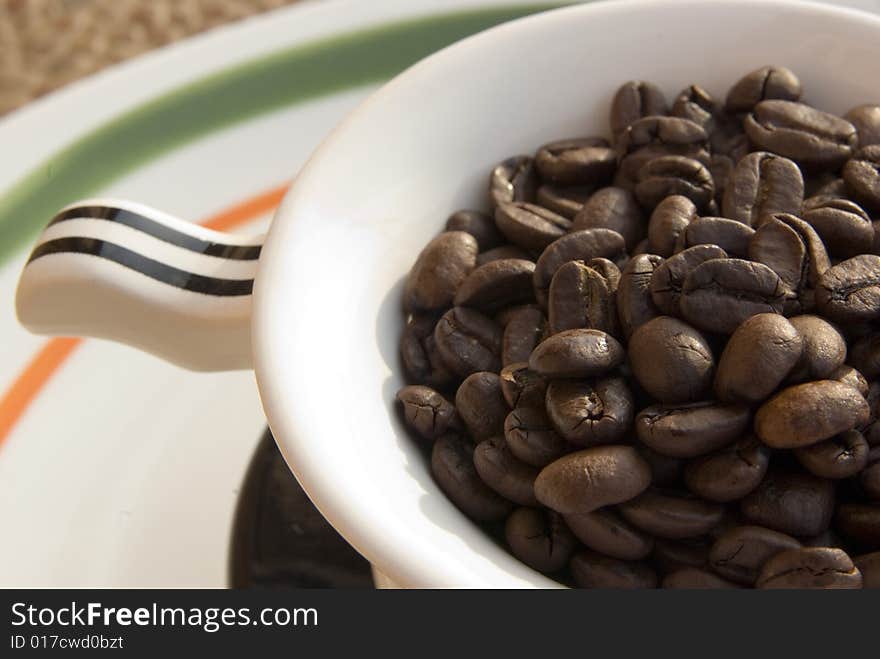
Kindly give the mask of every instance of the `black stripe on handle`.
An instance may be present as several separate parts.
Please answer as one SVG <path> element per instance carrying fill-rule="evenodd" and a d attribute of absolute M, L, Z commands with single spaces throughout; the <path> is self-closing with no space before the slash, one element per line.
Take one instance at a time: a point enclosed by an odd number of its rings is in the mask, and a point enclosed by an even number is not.
<path fill-rule="evenodd" d="M 188 272 L 154 260 L 114 243 L 90 238 L 69 237 L 49 241 L 36 247 L 30 257 L 28 263 L 52 254 L 71 253 L 90 255 L 111 261 L 161 282 L 182 289 L 206 295 L 227 297 L 251 295 L 253 287 L 253 279 L 240 280 L 209 277 Z"/>
<path fill-rule="evenodd" d="M 193 252 L 235 260 L 258 260 L 261 249 L 261 245 L 233 245 L 203 240 L 172 228 L 162 223 L 127 209 L 107 206 L 78 206 L 61 212 L 52 219 L 48 226 L 72 219 L 93 219 L 115 222 L 139 231 L 165 242 Z"/>

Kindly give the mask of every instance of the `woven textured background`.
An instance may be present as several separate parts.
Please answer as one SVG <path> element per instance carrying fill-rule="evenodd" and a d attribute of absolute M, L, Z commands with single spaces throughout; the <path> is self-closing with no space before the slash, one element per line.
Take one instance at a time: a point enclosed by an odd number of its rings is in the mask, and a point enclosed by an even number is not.
<path fill-rule="evenodd" d="M 204 30 L 294 2 L 299 0 L 0 0 L 0 115 L 69 82 L 94 72 L 108 65 Z"/>

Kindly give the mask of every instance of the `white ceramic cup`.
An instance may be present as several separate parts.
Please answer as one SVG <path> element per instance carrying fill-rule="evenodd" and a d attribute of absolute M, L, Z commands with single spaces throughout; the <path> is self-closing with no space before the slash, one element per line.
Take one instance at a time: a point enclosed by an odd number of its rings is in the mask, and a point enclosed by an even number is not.
<path fill-rule="evenodd" d="M 418 252 L 454 209 L 485 206 L 487 172 L 493 163 L 556 138 L 607 133 L 608 107 L 613 92 L 624 80 L 643 79 L 657 83 L 671 96 L 696 81 L 718 96 L 747 71 L 769 63 L 789 66 L 802 78 L 806 101 L 838 114 L 859 103 L 880 101 L 880 18 L 823 5 L 777 0 L 637 0 L 588 4 L 558 10 L 506 24 L 459 43 L 417 64 L 366 101 L 318 149 L 285 197 L 257 260 L 261 240 L 217 234 L 132 203 L 98 200 L 77 204 L 44 232 L 21 279 L 16 305 L 21 322 L 36 333 L 96 336 L 126 342 L 187 367 L 205 370 L 254 367 L 265 411 L 286 460 L 313 501 L 339 532 L 395 584 L 411 587 L 549 587 L 557 584 L 516 560 L 459 512 L 433 483 L 427 462 L 405 433 L 392 409 L 394 394 L 403 382 L 396 349 L 402 327 L 401 283 Z M 256 276 L 252 306 L 248 289 Z"/>

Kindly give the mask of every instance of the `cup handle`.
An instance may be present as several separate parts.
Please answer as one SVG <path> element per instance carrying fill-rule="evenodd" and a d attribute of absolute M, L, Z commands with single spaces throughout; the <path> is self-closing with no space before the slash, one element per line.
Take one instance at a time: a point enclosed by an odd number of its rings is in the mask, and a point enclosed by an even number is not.
<path fill-rule="evenodd" d="M 38 239 L 18 282 L 16 309 L 20 324 L 36 334 L 98 337 L 130 345 L 193 371 L 218 371 L 251 368 L 250 322 L 254 279 L 264 236 L 232 235 L 210 230 L 133 202 L 108 199 L 88 199 L 65 207 L 54 217 Z"/>

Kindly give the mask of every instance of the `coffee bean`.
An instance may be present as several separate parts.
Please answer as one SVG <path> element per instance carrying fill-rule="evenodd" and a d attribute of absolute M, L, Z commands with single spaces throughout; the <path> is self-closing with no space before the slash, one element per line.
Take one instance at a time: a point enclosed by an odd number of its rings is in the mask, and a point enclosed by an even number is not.
<path fill-rule="evenodd" d="M 444 365 L 436 348 L 433 336 L 437 318 L 430 314 L 414 314 L 405 328 L 402 335 L 400 345 L 400 353 L 404 368 L 409 379 L 414 384 L 423 384 L 437 388 L 444 388 L 452 384 L 454 377 Z"/>
<path fill-rule="evenodd" d="M 741 503 L 741 512 L 750 523 L 762 526 L 794 536 L 810 536 L 819 534 L 828 528 L 834 511 L 835 490 L 831 481 L 819 478 L 807 473 L 771 470 L 756 489 L 745 497 Z"/>
<path fill-rule="evenodd" d="M 852 387 L 858 391 L 863 397 L 867 397 L 869 389 L 868 383 L 864 376 L 857 370 L 850 366 L 842 365 L 828 375 L 828 379 L 835 380 Z"/>
<path fill-rule="evenodd" d="M 533 568 L 545 572 L 555 572 L 563 568 L 568 562 L 576 546 L 576 541 L 559 515 L 551 511 L 544 511 L 531 508 L 518 508 L 508 517 L 505 527 L 505 538 L 514 556 Z"/>
<path fill-rule="evenodd" d="M 434 338 L 439 353 L 445 365 L 458 376 L 465 377 L 477 371 L 489 371 L 496 372 L 500 370 L 500 353 L 502 334 L 500 327 L 492 320 L 473 310 L 462 307 L 456 307 L 446 312 L 439 320 L 435 329 Z"/>
<path fill-rule="evenodd" d="M 692 458 L 712 452 L 729 444 L 746 431 L 751 420 L 750 410 L 745 406 L 710 402 L 681 405 L 653 405 L 643 410 L 636 416 L 635 427 L 639 440 L 658 453 L 676 458 Z"/>
<path fill-rule="evenodd" d="M 831 479 L 839 479 L 851 477 L 861 471 L 867 465 L 869 448 L 862 434 L 857 430 L 849 430 L 827 440 L 807 446 L 795 449 L 794 453 L 798 461 L 809 471 L 819 477 Z"/>
<path fill-rule="evenodd" d="M 463 231 L 472 235 L 475 239 L 481 252 L 497 247 L 503 243 L 503 238 L 496 226 L 492 215 L 476 210 L 461 210 L 452 214 L 448 219 L 446 225 L 446 231 Z"/>
<path fill-rule="evenodd" d="M 657 575 L 648 565 L 638 562 L 628 562 L 608 557 L 592 551 L 581 551 L 572 558 L 570 565 L 572 574 L 577 585 L 582 588 L 609 589 L 634 589 L 657 588 Z"/>
<path fill-rule="evenodd" d="M 793 324 L 780 315 L 766 313 L 753 316 L 742 323 L 731 336 L 720 358 L 714 384 L 715 393 L 721 401 L 751 404 L 763 401 L 775 391 L 801 359 L 804 347 L 804 340 Z"/>
<path fill-rule="evenodd" d="M 788 319 L 803 341 L 803 350 L 800 358 L 787 379 L 791 382 L 799 382 L 807 380 L 837 379 L 831 376 L 846 360 L 847 348 L 844 337 L 834 325 L 815 315 L 800 315 Z"/>
<path fill-rule="evenodd" d="M 669 487 L 676 485 L 681 479 L 685 464 L 684 460 L 661 454 L 649 448 L 645 445 L 641 443 L 636 443 L 635 447 L 643 458 L 650 465 L 652 484 L 656 486 Z"/>
<path fill-rule="evenodd" d="M 647 490 L 635 498 L 618 505 L 618 510 L 627 521 L 643 531 L 659 538 L 678 539 L 689 538 L 703 535 L 722 520 L 723 509 L 721 505 L 679 493 L 666 493 L 656 490 Z"/>
<path fill-rule="evenodd" d="M 739 221 L 718 217 L 700 217 L 691 222 L 680 235 L 678 246 L 683 250 L 700 245 L 715 245 L 731 256 L 739 258 L 747 258 L 749 243 L 754 233 L 753 229 Z"/>
<path fill-rule="evenodd" d="M 642 81 L 629 81 L 620 87 L 616 92 L 611 103 L 610 116 L 610 126 L 612 134 L 616 136 L 634 122 L 644 117 L 659 115 L 665 115 L 667 111 L 667 104 L 663 92 L 656 86 L 651 83 Z"/>
<path fill-rule="evenodd" d="M 853 559 L 855 565 L 862 575 L 863 580 L 862 584 L 862 588 L 867 589 L 876 589 L 880 588 L 880 552 L 872 552 L 874 553 L 864 554 Z"/>
<path fill-rule="evenodd" d="M 634 195 L 645 208 L 653 209 L 668 196 L 681 195 L 691 200 L 697 208 L 705 208 L 714 196 L 714 183 L 707 167 L 696 159 L 678 155 L 666 155 L 651 159 L 639 169 Z"/>
<path fill-rule="evenodd" d="M 504 432 L 507 445 L 515 457 L 528 464 L 539 467 L 544 467 L 572 450 L 572 446 L 558 436 L 542 407 L 519 407 L 513 410 L 506 418 Z"/>
<path fill-rule="evenodd" d="M 865 104 L 854 107 L 842 117 L 854 125 L 857 131 L 858 139 L 858 146 L 863 147 L 875 144 L 880 143 L 880 106 L 872 104 Z"/>
<path fill-rule="evenodd" d="M 670 113 L 673 116 L 690 120 L 700 125 L 708 132 L 714 127 L 714 117 L 717 110 L 715 101 L 709 92 L 700 86 L 695 84 L 684 89 L 674 100 Z"/>
<path fill-rule="evenodd" d="M 631 427 L 635 410 L 632 395 L 624 380 L 618 377 L 608 377 L 596 380 L 554 380 L 548 384 L 546 396 L 546 408 L 547 414 L 557 432 L 568 441 L 581 446 L 591 446 L 619 441 Z"/>
<path fill-rule="evenodd" d="M 835 518 L 835 525 L 839 532 L 852 541 L 871 551 L 880 549 L 880 504 L 869 504 L 847 503 L 839 506 Z"/>
<path fill-rule="evenodd" d="M 835 170 L 841 166 L 852 156 L 857 140 L 856 129 L 852 124 L 841 118 L 801 103 L 785 100 L 766 100 L 757 104 L 744 120 L 744 128 L 752 143 L 758 147 L 791 159 L 806 168 Z"/>
<path fill-rule="evenodd" d="M 650 285 L 651 297 L 654 304 L 664 315 L 676 316 L 680 314 L 679 304 L 682 288 L 687 275 L 700 264 L 711 259 L 727 258 L 726 252 L 716 245 L 697 245 L 680 252 L 671 256 L 658 266 L 653 274 Z"/>
<path fill-rule="evenodd" d="M 588 513 L 567 515 L 564 519 L 569 528 L 580 541 L 589 548 L 606 556 L 622 560 L 632 561 L 644 559 L 651 553 L 653 546 L 653 539 L 625 522 L 619 515 L 607 507 Z"/>
<path fill-rule="evenodd" d="M 804 198 L 804 182 L 800 169 L 792 160 L 767 152 L 755 152 L 749 154 L 737 162 L 725 191 L 722 206 L 724 216 L 753 227 L 759 227 L 765 216 L 780 213 L 799 214 Z"/>
<path fill-rule="evenodd" d="M 479 521 L 490 521 L 503 519 L 513 506 L 484 484 L 477 473 L 473 460 L 474 446 L 456 435 L 447 434 L 437 439 L 434 444 L 431 457 L 431 467 L 434 478 L 440 488 L 453 503 L 468 516 Z"/>
<path fill-rule="evenodd" d="M 586 265 L 600 274 L 605 280 L 612 295 L 613 302 L 616 302 L 616 296 L 621 276 L 621 271 L 617 264 L 607 258 L 601 257 L 597 257 L 586 262 Z"/>
<path fill-rule="evenodd" d="M 574 218 L 572 228 L 576 230 L 602 228 L 613 230 L 623 237 L 627 248 L 632 248 L 646 236 L 646 222 L 641 208 L 631 192 L 614 186 L 598 189 L 586 202 Z M 597 254 L 597 256 L 610 256 L 607 254 Z M 623 250 L 615 247 L 616 253 Z"/>
<path fill-rule="evenodd" d="M 666 576 L 662 582 L 661 587 L 665 589 L 687 589 L 691 590 L 700 589 L 731 589 L 738 588 L 739 586 L 716 575 L 711 572 L 697 568 L 683 568 Z"/>
<path fill-rule="evenodd" d="M 862 576 L 848 555 L 843 550 L 832 548 L 811 548 L 791 549 L 778 553 L 767 561 L 760 572 L 756 585 L 759 589 L 829 589 L 860 589 L 862 585 Z"/>
<path fill-rule="evenodd" d="M 759 102 L 770 99 L 779 99 L 797 101 L 801 94 L 801 86 L 800 82 L 793 72 L 784 67 L 774 66 L 765 66 L 747 74 L 731 87 L 727 96 L 725 106 L 727 111 L 733 113 L 750 112 Z"/>
<path fill-rule="evenodd" d="M 548 325 L 550 335 L 569 330 L 584 328 L 592 328 L 613 334 L 617 332 L 616 309 L 614 305 L 614 296 L 607 281 L 601 274 L 579 261 L 570 261 L 559 268 L 551 281 L 548 298 Z"/>
<path fill-rule="evenodd" d="M 856 341 L 851 347 L 848 361 L 860 371 L 873 380 L 880 376 L 880 334 L 871 334 Z"/>
<path fill-rule="evenodd" d="M 505 307 L 528 302 L 534 299 L 532 281 L 536 264 L 529 260 L 513 259 L 498 259 L 477 267 L 468 275 L 460 285 L 454 299 L 454 305 L 471 307 L 490 313 Z"/>
<path fill-rule="evenodd" d="M 506 259 L 514 259 L 531 260 L 530 253 L 517 246 L 506 244 L 501 246 L 490 249 L 477 255 L 476 266 L 484 265 L 495 260 Z"/>
<path fill-rule="evenodd" d="M 763 404 L 758 410 L 755 417 L 755 432 L 764 443 L 773 448 L 796 448 L 818 443 L 867 422 L 870 412 L 867 402 L 851 387 L 833 380 L 822 380 L 788 387 Z"/>
<path fill-rule="evenodd" d="M 621 278 L 617 288 L 616 302 L 619 324 L 624 337 L 628 340 L 636 329 L 658 315 L 659 311 L 654 304 L 651 297 L 650 286 L 654 272 L 663 262 L 662 257 L 652 254 L 640 254 L 630 259 L 621 273 Z"/>
<path fill-rule="evenodd" d="M 477 242 L 470 234 L 459 231 L 443 232 L 423 249 L 409 273 L 404 290 L 404 305 L 406 309 L 417 311 L 422 310 L 439 310 L 451 305 L 456 290 L 475 266 L 477 253 Z"/>
<path fill-rule="evenodd" d="M 860 149 L 846 164 L 843 169 L 842 175 L 847 191 L 854 200 L 866 208 L 873 211 L 880 211 L 880 145 L 875 144 Z"/>
<path fill-rule="evenodd" d="M 543 251 L 536 264 L 533 282 L 536 296 L 540 304 L 546 304 L 550 285 L 554 276 L 560 267 L 572 261 L 588 261 L 598 257 L 617 258 L 624 252 L 624 238 L 614 230 L 603 228 L 591 228 L 574 231 L 556 240 Z"/>
<path fill-rule="evenodd" d="M 491 206 L 495 208 L 503 204 L 518 202 L 533 202 L 537 181 L 533 160 L 530 156 L 522 155 L 504 160 L 493 168 L 490 176 L 489 187 L 489 199 Z"/>
<path fill-rule="evenodd" d="M 698 216 L 696 207 L 692 201 L 685 196 L 673 195 L 662 200 L 656 207 L 650 217 L 648 228 L 648 248 L 650 253 L 657 254 L 665 258 L 671 256 L 674 252 L 679 236 L 691 222 L 696 220 Z"/>
<path fill-rule="evenodd" d="M 661 146 L 669 155 L 693 153 L 690 151 L 675 151 L 676 147 L 687 149 L 694 147 L 704 150 L 708 145 L 708 136 L 705 129 L 697 123 L 678 117 L 652 116 L 646 116 L 629 124 L 621 134 L 617 143 L 619 156 L 626 156 L 646 147 Z"/>
<path fill-rule="evenodd" d="M 550 378 L 590 377 L 606 373 L 621 363 L 624 358 L 624 350 L 617 340 L 601 330 L 589 329 L 574 329 L 555 334 L 542 341 L 533 351 L 529 360 L 530 368 L 543 376 Z"/>
<path fill-rule="evenodd" d="M 537 468 L 520 461 L 510 452 L 503 437 L 497 436 L 484 440 L 477 445 L 474 451 L 474 466 L 482 481 L 494 491 L 506 499 L 520 505 L 535 507 L 539 505 L 534 495 L 534 482 L 538 472 Z"/>
<path fill-rule="evenodd" d="M 594 186 L 570 186 L 562 187 L 548 184 L 544 184 L 539 187 L 536 193 L 536 203 L 541 206 L 570 219 L 574 218 L 594 192 Z"/>
<path fill-rule="evenodd" d="M 783 551 L 801 548 L 801 543 L 793 537 L 759 526 L 746 525 L 732 528 L 720 536 L 715 542 L 710 550 L 709 561 L 711 568 L 719 575 L 737 583 L 750 586 L 754 585 L 764 564 L 775 555 Z"/>
<path fill-rule="evenodd" d="M 505 400 L 511 408 L 523 406 L 543 406 L 545 393 L 547 384 L 545 379 L 529 368 L 528 363 L 524 362 L 517 362 L 504 367 L 500 374 L 501 389 Z"/>
<path fill-rule="evenodd" d="M 650 471 L 647 464 L 631 446 L 606 445 L 582 450 L 566 455 L 551 463 L 540 472 L 535 482 L 535 495 L 541 503 L 562 514 L 587 513 L 602 507 L 627 501 L 642 492 L 650 483 Z"/>
<path fill-rule="evenodd" d="M 559 185 L 597 185 L 610 181 L 616 169 L 616 152 L 609 147 L 606 139 L 593 137 L 586 137 L 556 141 L 542 146 L 538 151 L 535 158 L 535 166 L 542 180 Z"/>
<path fill-rule="evenodd" d="M 779 277 L 766 265 L 739 259 L 714 259 L 700 264 L 689 273 L 685 281 L 680 300 L 680 307 L 683 317 L 693 325 L 706 331 L 730 334 L 745 320 L 759 313 L 781 313 L 785 292 L 785 288 Z"/>
<path fill-rule="evenodd" d="M 558 238 L 565 234 L 571 228 L 571 220 L 534 204 L 525 202 L 514 202 L 500 205 L 496 210 L 495 215 L 496 224 L 502 233 L 514 244 L 528 250 L 541 250 Z"/>
<path fill-rule="evenodd" d="M 769 463 L 770 451 L 751 435 L 747 435 L 739 440 L 717 451 L 690 461 L 685 468 L 684 478 L 687 488 L 704 499 L 723 503 L 740 499 L 754 490 L 765 476 Z"/>
<path fill-rule="evenodd" d="M 880 317 L 880 257 L 869 254 L 863 254 L 844 261 L 830 268 L 820 277 L 816 292 L 816 306 L 822 314 L 834 321 L 843 322 L 857 322 L 874 320 Z"/>
<path fill-rule="evenodd" d="M 404 417 L 406 424 L 421 436 L 427 439 L 434 439 L 444 434 L 451 429 L 460 428 L 460 421 L 454 406 L 436 391 L 427 386 L 417 385 L 410 385 L 402 388 L 397 394 L 397 400 L 402 404 Z"/>
<path fill-rule="evenodd" d="M 814 206 L 803 213 L 802 218 L 815 229 L 831 256 L 844 259 L 865 253 L 870 253 L 873 245 L 874 235 L 871 219 L 863 209 L 853 202 L 845 199 L 830 199 Z"/>
<path fill-rule="evenodd" d="M 629 345 L 629 361 L 635 377 L 643 388 L 656 400 L 666 403 L 680 403 L 700 400 L 710 387 L 714 376 L 715 364 L 711 349 L 705 338 L 694 328 L 674 318 L 661 316 L 640 326 L 632 335 Z"/>
<path fill-rule="evenodd" d="M 503 331 L 501 356 L 503 365 L 508 365 L 519 362 L 526 362 L 534 348 L 543 340 L 546 329 L 546 319 L 540 310 L 532 308 L 523 308 L 514 313 L 510 318 Z"/>
<path fill-rule="evenodd" d="M 489 372 L 476 372 L 468 376 L 459 387 L 455 396 L 455 407 L 473 439 L 477 441 L 503 433 L 504 420 L 508 413 L 508 409 L 502 391 L 501 380 L 497 374 Z"/>

